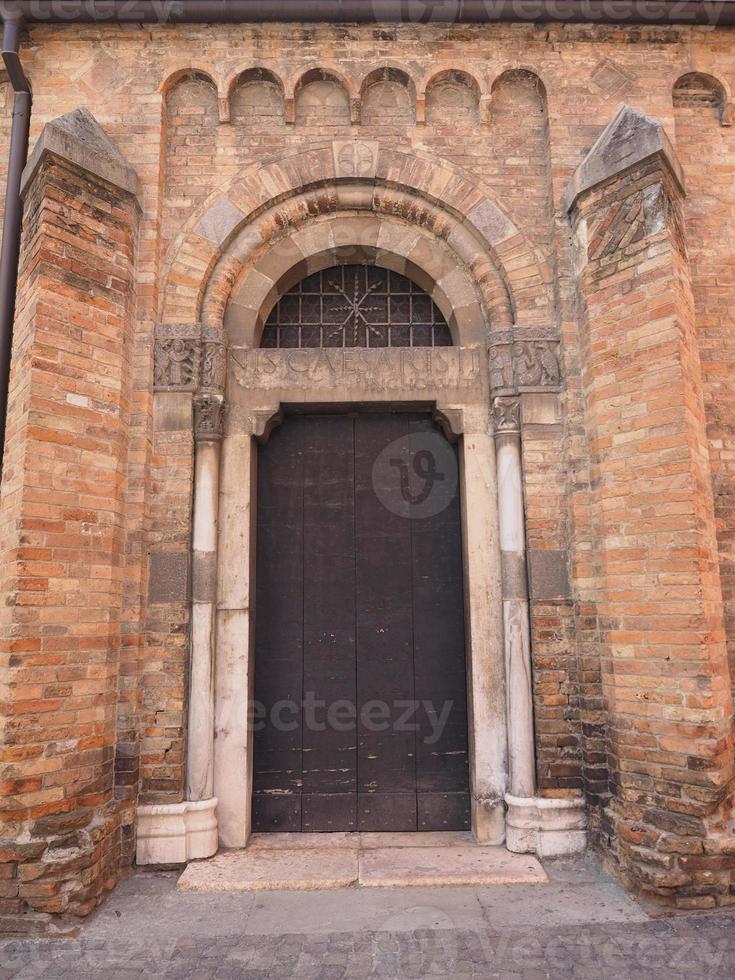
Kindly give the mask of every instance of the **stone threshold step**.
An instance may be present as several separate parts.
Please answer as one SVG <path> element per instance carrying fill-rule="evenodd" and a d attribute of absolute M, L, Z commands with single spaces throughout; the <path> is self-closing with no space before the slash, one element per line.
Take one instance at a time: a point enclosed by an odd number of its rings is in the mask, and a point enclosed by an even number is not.
<path fill-rule="evenodd" d="M 322 839 L 332 835 L 261 835 L 244 850 L 224 851 L 210 859 L 190 863 L 179 879 L 177 889 L 190 892 L 216 892 L 262 890 L 308 890 L 352 887 L 471 886 L 548 883 L 548 878 L 539 861 L 532 855 L 513 854 L 503 847 L 476 844 L 470 840 L 443 839 L 446 835 L 334 835 L 353 839 L 327 842 Z M 323 838 L 319 841 L 292 841 L 294 837 Z M 262 837 L 281 838 L 280 842 L 263 842 Z M 362 845 L 358 838 L 369 838 Z"/>

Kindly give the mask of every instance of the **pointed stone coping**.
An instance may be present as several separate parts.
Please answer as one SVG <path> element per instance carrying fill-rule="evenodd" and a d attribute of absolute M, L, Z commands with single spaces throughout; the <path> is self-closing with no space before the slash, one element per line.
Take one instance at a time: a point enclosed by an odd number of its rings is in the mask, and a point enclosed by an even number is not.
<path fill-rule="evenodd" d="M 51 154 L 137 198 L 138 194 L 138 175 L 94 117 L 86 108 L 82 107 L 55 119 L 45 125 L 22 175 L 21 195 L 25 194 L 28 187 L 45 156 Z"/>
<path fill-rule="evenodd" d="M 647 116 L 625 104 L 621 104 L 614 116 L 577 168 L 562 200 L 563 208 L 568 211 L 579 196 L 587 191 L 653 156 L 658 155 L 665 161 L 683 193 L 684 189 L 684 174 L 674 149 L 659 119 Z"/>
<path fill-rule="evenodd" d="M 368 887 L 457 886 L 489 886 L 497 884 L 543 884 L 549 881 L 539 861 L 534 856 L 513 854 L 502 847 L 477 845 L 468 834 L 282 834 L 254 835 L 246 850 L 226 851 L 209 860 L 190 863 L 179 879 L 177 889 L 192 892 L 224 892 L 228 891 L 333 889 L 359 885 Z"/>

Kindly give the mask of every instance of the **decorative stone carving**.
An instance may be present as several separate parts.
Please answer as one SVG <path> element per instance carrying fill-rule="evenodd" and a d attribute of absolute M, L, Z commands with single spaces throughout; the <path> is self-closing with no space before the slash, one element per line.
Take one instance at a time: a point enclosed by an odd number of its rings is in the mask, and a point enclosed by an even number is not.
<path fill-rule="evenodd" d="M 346 141 L 334 141 L 333 146 L 333 151 L 336 175 L 340 177 L 375 177 L 379 145 L 377 141 L 367 140 L 348 140 Z"/>
<path fill-rule="evenodd" d="M 507 432 L 516 432 L 520 431 L 520 399 L 517 397 L 502 397 L 494 399 L 492 413 L 493 425 L 496 433 Z"/>
<path fill-rule="evenodd" d="M 505 391 L 512 391 L 514 387 L 514 379 L 513 366 L 510 351 L 510 342 L 491 345 L 489 349 L 489 360 L 490 386 L 493 393 L 501 393 Z"/>
<path fill-rule="evenodd" d="M 194 401 L 194 433 L 196 441 L 220 441 L 223 435 L 225 406 L 222 396 L 213 395 L 206 393 L 196 394 Z"/>
<path fill-rule="evenodd" d="M 550 331 L 544 328 L 524 328 L 516 327 L 512 334 L 504 333 L 496 336 L 491 343 L 489 350 L 489 370 L 491 391 L 494 397 L 526 391 L 559 391 L 561 384 L 561 375 L 558 340 L 549 335 Z"/>
<path fill-rule="evenodd" d="M 519 389 L 545 387 L 557 388 L 560 383 L 560 370 L 558 354 L 558 343 L 551 341 L 517 341 L 514 345 L 513 349 L 515 373 Z"/>
<path fill-rule="evenodd" d="M 200 348 L 200 325 L 174 324 L 157 325 L 156 331 L 154 355 L 154 390 L 173 391 L 194 391 L 198 384 Z"/>
<path fill-rule="evenodd" d="M 202 390 L 217 392 L 223 392 L 225 387 L 226 373 L 226 352 L 224 332 L 220 327 L 205 326 L 203 330 L 200 386 Z"/>

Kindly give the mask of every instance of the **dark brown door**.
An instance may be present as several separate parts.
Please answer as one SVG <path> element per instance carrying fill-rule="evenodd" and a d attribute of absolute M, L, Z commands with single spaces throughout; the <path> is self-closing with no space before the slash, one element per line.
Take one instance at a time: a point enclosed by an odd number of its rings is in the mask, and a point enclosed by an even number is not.
<path fill-rule="evenodd" d="M 469 825 L 467 714 L 461 540 L 456 452 L 426 414 L 293 415 L 277 429 L 259 455 L 257 539 L 257 576 L 253 825 L 257 831 L 398 831 L 466 829 Z"/>

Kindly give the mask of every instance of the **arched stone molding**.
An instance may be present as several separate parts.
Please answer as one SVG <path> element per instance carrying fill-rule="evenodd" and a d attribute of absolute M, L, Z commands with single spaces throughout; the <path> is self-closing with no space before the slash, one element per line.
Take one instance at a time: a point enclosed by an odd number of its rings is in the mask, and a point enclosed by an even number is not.
<path fill-rule="evenodd" d="M 421 285 L 430 293 L 457 334 L 457 343 L 478 343 L 486 339 L 486 332 L 478 333 L 477 326 L 509 327 L 514 320 L 507 284 L 488 255 L 478 250 L 478 243 L 465 227 L 427 205 L 422 210 L 413 197 L 395 189 L 377 190 L 373 185 L 353 182 L 337 184 L 328 199 L 322 190 L 309 191 L 274 206 L 236 236 L 213 270 L 200 307 L 203 321 L 221 324 L 228 299 L 246 299 L 252 309 L 255 297 L 266 299 L 261 287 L 271 288 L 288 268 L 313 260 L 316 248 L 313 238 L 325 221 L 333 225 L 332 236 L 320 234 L 324 249 L 338 243 L 353 247 L 363 244 L 386 252 L 386 262 L 391 252 L 413 265 L 422 278 Z M 235 283 L 252 262 L 265 277 L 253 287 L 254 298 L 247 298 Z M 466 295 L 449 304 L 445 290 L 454 283 L 455 289 L 462 283 Z M 357 212 L 358 220 L 344 225 Z"/>
<path fill-rule="evenodd" d="M 482 294 L 454 250 L 449 245 L 426 230 L 394 217 L 375 213 L 360 214 L 337 212 L 313 218 L 269 245 L 261 247 L 238 268 L 234 262 L 223 262 L 220 275 L 213 276 L 202 306 L 203 323 L 224 323 L 232 345 L 257 348 L 264 323 L 278 299 L 305 276 L 343 262 L 376 264 L 406 275 L 430 295 L 446 318 L 456 346 L 478 346 L 487 340 L 489 321 Z"/>
<path fill-rule="evenodd" d="M 482 185 L 453 165 L 381 146 L 377 141 L 337 141 L 316 149 L 273 160 L 268 164 L 248 167 L 203 203 L 173 244 L 163 287 L 161 322 L 195 322 L 200 319 L 204 296 L 222 291 L 245 255 L 276 240 L 287 229 L 307 217 L 335 211 L 342 207 L 404 217 L 406 221 L 432 231 L 456 250 L 482 291 L 494 327 L 506 327 L 515 321 L 534 326 L 551 323 L 551 271 L 523 234 Z"/>

